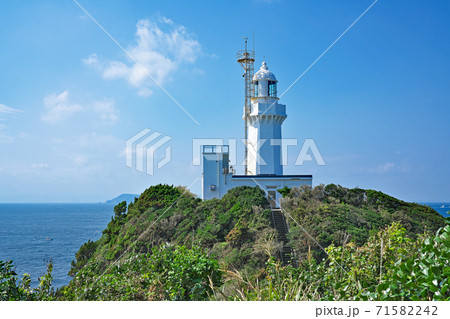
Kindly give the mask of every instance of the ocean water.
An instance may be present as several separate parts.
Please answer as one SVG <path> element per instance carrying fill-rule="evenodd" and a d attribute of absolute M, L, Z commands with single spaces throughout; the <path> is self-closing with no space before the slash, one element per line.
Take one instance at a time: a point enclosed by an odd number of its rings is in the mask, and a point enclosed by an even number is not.
<path fill-rule="evenodd" d="M 111 218 L 114 205 L 110 204 L 0 204 L 0 260 L 13 260 L 20 278 L 23 273 L 30 273 L 32 281 L 32 286 L 36 287 L 38 283 L 38 278 L 46 272 L 47 261 L 51 258 L 53 262 L 53 287 L 59 287 L 68 284 L 71 279 L 67 274 L 70 268 L 70 264 L 79 248 L 85 241 L 99 239 Z M 421 203 L 431 207 L 445 217 L 449 217 L 450 203 Z"/>
<path fill-rule="evenodd" d="M 443 203 L 427 203 L 421 202 L 423 203 L 418 203 L 420 204 L 429 206 L 445 217 L 450 217 L 450 204 L 449 202 Z"/>
<path fill-rule="evenodd" d="M 68 284 L 71 279 L 67 274 L 70 269 L 70 264 L 79 248 L 85 241 L 99 239 L 111 218 L 114 214 L 113 209 L 114 205 L 108 204 L 0 204 L 0 260 L 12 260 L 21 279 L 23 273 L 30 273 L 33 287 L 38 286 L 38 278 L 46 273 L 47 261 L 51 258 L 53 262 L 53 286 L 58 287 Z"/>

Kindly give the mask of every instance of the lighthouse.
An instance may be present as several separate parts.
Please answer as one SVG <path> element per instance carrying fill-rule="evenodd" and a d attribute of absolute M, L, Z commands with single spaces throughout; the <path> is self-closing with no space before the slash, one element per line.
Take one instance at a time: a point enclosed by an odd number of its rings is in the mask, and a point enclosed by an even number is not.
<path fill-rule="evenodd" d="M 281 158 L 281 146 L 282 132 L 281 127 L 283 122 L 286 118 L 286 106 L 282 104 L 278 103 L 277 90 L 277 80 L 274 74 L 269 70 L 265 61 L 263 61 L 259 71 L 254 74 L 253 79 L 254 92 L 251 101 L 251 108 L 248 115 L 247 128 L 248 133 L 247 148 L 247 175 L 283 175 L 283 170 Z"/>
<path fill-rule="evenodd" d="M 202 199 L 222 198 L 231 188 L 242 186 L 261 187 L 265 192 L 272 207 L 279 207 L 279 199 L 283 196 L 277 190 L 286 187 L 299 187 L 303 185 L 312 186 L 312 175 L 284 175 L 282 163 L 282 125 L 286 117 L 286 105 L 280 104 L 277 95 L 277 86 L 278 82 L 274 74 L 270 71 L 265 60 L 257 72 L 253 75 L 253 65 L 255 61 L 254 51 L 247 50 L 247 41 L 245 41 L 245 50 L 238 51 L 237 60 L 244 70 L 245 89 L 244 110 L 244 140 L 245 146 L 244 175 L 237 175 L 235 168 L 230 168 L 230 145 L 202 145 L 202 152 L 203 169 L 202 178 Z"/>

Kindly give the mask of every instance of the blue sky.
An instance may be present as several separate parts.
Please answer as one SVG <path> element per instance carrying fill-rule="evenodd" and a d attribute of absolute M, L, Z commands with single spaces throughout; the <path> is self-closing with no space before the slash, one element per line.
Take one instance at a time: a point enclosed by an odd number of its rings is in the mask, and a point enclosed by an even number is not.
<path fill-rule="evenodd" d="M 140 193 L 151 184 L 164 183 L 189 186 L 201 175 L 201 167 L 192 165 L 192 138 L 243 138 L 243 81 L 241 67 L 235 62 L 236 52 L 244 47 L 242 37 L 255 35 L 256 70 L 265 58 L 270 70 L 277 75 L 279 92 L 284 91 L 373 1 L 366 1 L 107 1 L 79 0 L 80 4 L 199 122 L 198 126 L 158 87 L 123 52 L 73 1 L 11 1 L 0 3 L 0 202 L 78 202 L 103 201 L 122 193 Z M 446 1 L 397 1 L 379 0 L 279 101 L 287 106 L 288 119 L 283 124 L 283 137 L 299 139 L 299 145 L 288 154 L 287 174 L 313 174 L 313 184 L 336 183 L 344 186 L 376 189 L 408 201 L 450 201 L 449 175 L 450 62 L 449 23 L 450 3 Z M 172 161 L 150 176 L 125 165 L 125 141 L 146 127 L 171 137 Z M 313 138 L 326 163 L 323 167 L 309 161 L 300 167 L 292 165 L 305 138 Z M 200 179 L 191 187 L 195 193 L 201 194 Z"/>

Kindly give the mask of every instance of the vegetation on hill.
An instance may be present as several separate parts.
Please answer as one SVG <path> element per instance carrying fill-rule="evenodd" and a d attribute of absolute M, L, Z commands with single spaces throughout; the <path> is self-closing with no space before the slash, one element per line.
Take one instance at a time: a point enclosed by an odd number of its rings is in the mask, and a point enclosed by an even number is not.
<path fill-rule="evenodd" d="M 0 261 L 0 301 L 23 301 L 54 300 L 56 295 L 55 291 L 51 286 L 53 280 L 52 273 L 53 266 L 51 261 L 48 262 L 47 269 L 47 273 L 42 276 L 39 280 L 39 286 L 36 288 L 31 288 L 31 278 L 29 274 L 24 274 L 21 280 L 19 280 L 18 275 L 15 271 L 15 268 L 12 261 Z"/>
<path fill-rule="evenodd" d="M 69 285 L 57 291 L 50 290 L 51 268 L 46 276 L 41 292 L 35 291 L 27 286 L 27 279 L 19 281 L 10 264 L 0 264 L 0 292 L 5 299 L 16 300 L 54 299 L 63 300 L 376 300 L 445 300 L 450 298 L 448 278 L 450 266 L 450 227 L 440 215 L 429 207 L 403 202 L 377 191 L 346 188 L 332 184 L 327 186 L 308 187 L 279 190 L 285 197 L 282 202 L 290 230 L 289 238 L 299 267 L 283 266 L 276 260 L 281 246 L 270 223 L 271 210 L 263 190 L 255 187 L 240 187 L 230 190 L 223 198 L 204 201 L 197 198 L 184 188 L 165 185 L 152 186 L 132 203 L 121 202 L 114 209 L 115 213 L 99 241 L 83 243 L 76 255 L 69 273 L 73 278 Z"/>
<path fill-rule="evenodd" d="M 406 234 L 413 239 L 424 233 L 432 234 L 441 227 L 446 226 L 443 217 L 428 206 L 405 202 L 394 198 L 378 191 L 355 188 L 349 189 L 338 185 L 330 184 L 326 186 L 320 185 L 313 188 L 307 187 L 288 189 L 283 189 L 286 197 L 282 199 L 282 204 L 290 230 L 290 241 L 297 254 L 297 258 L 304 259 L 310 249 L 319 260 L 327 254 L 317 246 L 327 247 L 332 244 L 337 247 L 353 241 L 356 246 L 360 246 L 367 242 L 370 236 L 377 233 L 381 229 L 397 222 L 406 229 Z"/>
<path fill-rule="evenodd" d="M 266 259 L 264 251 L 268 242 L 273 255 L 279 245 L 275 242 L 276 232 L 270 225 L 270 213 L 269 204 L 262 189 L 251 187 L 242 187 L 231 190 L 221 199 L 202 201 L 184 189 L 165 185 L 158 185 L 149 188 L 133 203 L 129 203 L 127 213 L 122 212 L 123 203 L 119 203 L 115 209 L 116 213 L 98 241 L 85 243 L 76 255 L 69 274 L 75 278 L 63 291 L 65 299 L 90 299 L 100 291 L 103 300 L 114 300 L 118 295 L 102 289 L 102 285 L 113 287 L 117 282 L 117 278 L 108 272 L 122 269 L 150 269 L 156 246 L 162 254 L 170 247 L 176 247 L 186 254 L 203 253 L 218 261 L 222 270 L 226 269 L 239 270 L 251 275 L 264 268 Z M 136 280 L 130 287 L 134 299 L 154 299 L 169 295 L 154 292 L 154 287 L 158 286 L 150 276 L 144 278 L 131 276 Z M 218 270 L 199 280 L 209 285 L 211 277 L 213 285 L 220 284 Z M 133 290 L 131 286 L 141 286 L 143 290 L 138 292 Z M 169 299 L 191 299 L 184 295 L 184 297 L 177 296 Z M 154 293 L 150 296 L 142 291 L 149 289 Z M 109 274 L 96 280 L 105 270 Z M 121 261 L 118 265 L 114 263 L 119 257 Z"/>
<path fill-rule="evenodd" d="M 103 232 L 103 236 L 95 243 L 89 244 L 97 246 L 95 250 L 90 249 L 86 246 L 80 249 L 80 259 L 77 257 L 73 268 L 82 268 L 76 265 L 81 261 L 82 265 L 87 257 L 91 258 L 102 270 L 125 252 L 142 253 L 150 253 L 152 248 L 168 243 L 175 245 L 185 245 L 189 247 L 196 245 L 213 252 L 216 256 L 225 258 L 229 266 L 239 269 L 246 265 L 249 260 L 253 261 L 249 267 L 264 265 L 264 259 L 250 259 L 255 244 L 262 238 L 275 232 L 270 226 L 270 211 L 268 202 L 262 190 L 252 187 L 244 187 L 233 189 L 220 200 L 202 201 L 184 189 L 165 185 L 158 185 L 149 188 L 133 203 L 129 203 L 127 213 L 116 214 Z M 116 208 L 123 205 L 121 202 Z"/>
<path fill-rule="evenodd" d="M 280 267 L 273 258 L 269 259 L 263 276 L 244 279 L 238 271 L 229 275 L 227 300 L 234 300 L 381 300 L 385 301 L 400 300 L 410 301 L 419 300 L 425 301 L 432 300 L 450 300 L 450 219 L 446 226 L 438 230 L 435 235 L 429 237 L 421 236 L 415 240 L 407 237 L 405 228 L 401 227 L 399 223 L 395 223 L 371 236 L 365 244 L 358 248 L 353 242 L 337 247 L 333 245 L 326 248 L 327 257 L 320 262 L 311 257 L 302 261 L 297 269 L 290 266 Z"/>

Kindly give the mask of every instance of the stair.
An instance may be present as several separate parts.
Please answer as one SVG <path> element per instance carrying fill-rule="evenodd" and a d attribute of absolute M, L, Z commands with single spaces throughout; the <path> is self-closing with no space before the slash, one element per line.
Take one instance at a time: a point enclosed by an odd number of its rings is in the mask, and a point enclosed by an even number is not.
<path fill-rule="evenodd" d="M 280 208 L 272 208 L 272 226 L 277 230 L 278 234 L 278 242 L 282 242 L 283 246 L 279 256 L 281 261 L 283 265 L 291 264 L 292 259 L 291 256 L 293 257 L 293 252 L 292 248 L 288 244 L 287 235 L 289 232 L 285 218 L 284 214 Z"/>

